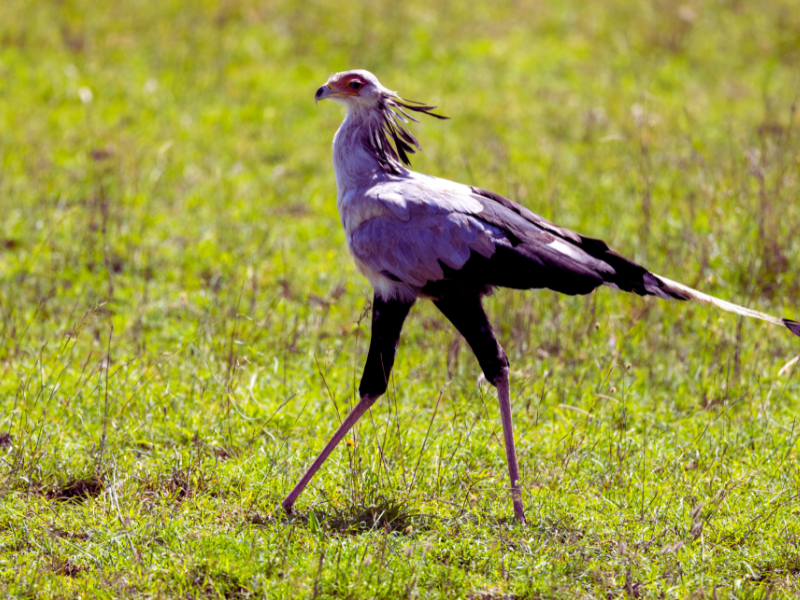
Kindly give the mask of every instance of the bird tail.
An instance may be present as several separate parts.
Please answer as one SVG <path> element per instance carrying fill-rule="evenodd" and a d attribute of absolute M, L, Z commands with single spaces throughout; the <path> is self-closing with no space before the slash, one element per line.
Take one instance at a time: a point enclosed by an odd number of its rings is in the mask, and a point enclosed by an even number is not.
<path fill-rule="evenodd" d="M 663 285 L 664 289 L 672 293 L 677 297 L 682 296 L 700 303 L 710 305 L 725 311 L 753 318 L 760 319 L 775 324 L 787 327 L 795 335 L 800 336 L 800 323 L 792 320 L 777 317 L 751 309 L 737 305 L 703 293 L 658 275 L 653 274 L 656 279 Z"/>

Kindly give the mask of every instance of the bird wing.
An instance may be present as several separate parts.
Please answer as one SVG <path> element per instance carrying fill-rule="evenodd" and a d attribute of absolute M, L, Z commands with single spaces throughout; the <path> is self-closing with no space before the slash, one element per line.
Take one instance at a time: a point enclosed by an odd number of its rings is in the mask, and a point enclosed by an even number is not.
<path fill-rule="evenodd" d="M 652 295 L 665 299 L 690 300 L 715 307 L 728 312 L 762 320 L 787 327 L 794 334 L 800 336 L 800 323 L 786 318 L 781 318 L 722 300 L 650 272 L 641 266 L 610 249 L 605 242 L 581 235 L 556 225 L 508 199 L 491 192 L 477 188 L 470 188 L 480 200 L 483 208 L 479 217 L 490 223 L 503 223 L 504 232 L 517 239 L 514 252 L 540 254 L 542 248 L 536 241 L 540 231 L 546 231 L 564 243 L 555 244 L 572 256 L 577 248 L 582 254 L 576 257 L 581 264 L 591 268 L 593 263 L 585 261 L 586 255 L 602 264 L 595 271 L 605 285 L 641 295 Z M 564 276 L 574 278 L 573 272 L 565 271 Z M 558 291 L 565 290 L 546 285 Z M 586 293 L 580 291 L 567 293 Z"/>
<path fill-rule="evenodd" d="M 609 248 L 605 242 L 582 235 L 554 224 L 509 199 L 481 189 L 409 172 L 408 174 L 371 187 L 364 197 L 370 204 L 382 206 L 377 216 L 365 220 L 351 233 L 350 246 L 356 260 L 370 270 L 417 292 L 437 298 L 461 289 L 487 290 L 491 285 L 520 289 L 546 288 L 567 294 L 586 294 L 603 285 L 642 295 L 653 295 L 663 299 L 690 300 L 711 305 L 723 310 L 780 324 L 800 336 L 800 324 L 723 301 L 653 273 Z"/>
<path fill-rule="evenodd" d="M 685 300 L 690 298 L 685 292 L 668 285 L 646 269 L 609 248 L 607 244 L 601 240 L 582 235 L 553 223 L 522 206 L 502 196 L 479 188 L 470 187 L 472 194 L 481 204 L 480 218 L 503 229 L 510 240 L 514 253 L 529 259 L 533 263 L 543 261 L 555 270 L 555 276 L 540 285 L 529 285 L 526 280 L 523 287 L 546 287 L 567 294 L 587 294 L 601 284 L 641 295 L 653 295 L 665 299 Z"/>
<path fill-rule="evenodd" d="M 373 272 L 426 293 L 451 283 L 477 289 L 495 285 L 520 289 L 547 288 L 570 294 L 585 294 L 605 283 L 611 284 L 615 274 L 614 267 L 581 247 L 582 237 L 568 230 L 560 228 L 509 200 L 474 188 L 441 179 L 409 172 L 406 177 L 396 177 L 371 186 L 349 201 L 350 210 L 343 219 L 352 228 L 349 241 L 353 255 L 366 273 Z"/>
<path fill-rule="evenodd" d="M 495 252 L 496 244 L 504 238 L 502 232 L 468 215 L 456 211 L 440 214 L 429 214 L 419 213 L 402 220 L 393 214 L 375 217 L 361 224 L 351 236 L 350 247 L 355 259 L 370 269 L 396 282 L 401 282 L 419 290 L 429 283 L 446 279 L 445 271 L 459 272 L 474 255 L 490 258 Z"/>

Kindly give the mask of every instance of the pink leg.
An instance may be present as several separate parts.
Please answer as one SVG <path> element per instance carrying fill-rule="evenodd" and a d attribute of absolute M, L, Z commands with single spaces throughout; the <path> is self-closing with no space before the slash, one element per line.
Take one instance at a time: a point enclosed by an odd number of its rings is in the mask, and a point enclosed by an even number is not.
<path fill-rule="evenodd" d="M 519 472 L 516 454 L 511 411 L 510 394 L 510 387 L 507 368 L 502 370 L 501 376 L 495 384 L 498 394 L 509 473 L 511 485 L 513 507 L 518 520 L 525 526 L 526 522 L 521 495 Z"/>
<path fill-rule="evenodd" d="M 368 355 L 359 389 L 360 400 L 337 430 L 334 435 L 294 488 L 283 501 L 282 505 L 286 512 L 290 513 L 294 503 L 318 470 L 347 433 L 360 418 L 386 390 L 389 377 L 394 363 L 396 351 L 403 323 L 414 302 L 400 299 L 383 299 L 376 293 L 373 301 L 372 320 L 372 334 Z"/>
<path fill-rule="evenodd" d="M 361 399 L 351 411 L 317 458 L 310 466 L 297 484 L 282 502 L 282 506 L 287 513 L 291 513 L 293 505 L 296 500 L 303 491 L 314 475 L 343 438 L 364 413 L 372 406 L 379 396 L 363 396 Z"/>
<path fill-rule="evenodd" d="M 472 296 L 459 295 L 435 300 L 434 303 L 466 339 L 476 356 L 486 377 L 497 388 L 510 479 L 514 511 L 517 518 L 522 524 L 526 523 L 519 482 L 519 472 L 516 455 L 511 412 L 508 358 L 495 337 L 487 316 L 482 306 L 480 296 L 476 294 Z"/>

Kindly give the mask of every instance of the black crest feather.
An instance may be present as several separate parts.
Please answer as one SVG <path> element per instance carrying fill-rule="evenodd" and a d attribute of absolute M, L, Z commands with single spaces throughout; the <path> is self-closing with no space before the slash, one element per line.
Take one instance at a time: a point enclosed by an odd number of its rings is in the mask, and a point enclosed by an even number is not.
<path fill-rule="evenodd" d="M 388 173 L 398 174 L 404 166 L 410 166 L 409 155 L 422 150 L 420 144 L 407 128 L 406 125 L 409 121 L 420 122 L 408 113 L 412 111 L 417 112 L 443 120 L 450 118 L 433 112 L 437 107 L 418 102 L 387 95 L 383 98 L 378 110 L 381 114 L 380 126 L 372 131 L 366 144 L 368 149 L 378 160 L 383 170 Z"/>

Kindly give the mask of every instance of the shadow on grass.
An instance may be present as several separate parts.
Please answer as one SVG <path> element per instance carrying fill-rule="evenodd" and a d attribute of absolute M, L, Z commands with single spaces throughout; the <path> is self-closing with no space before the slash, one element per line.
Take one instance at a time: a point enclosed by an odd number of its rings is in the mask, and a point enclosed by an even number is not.
<path fill-rule="evenodd" d="M 249 518 L 249 524 L 263 526 L 277 522 L 292 523 L 310 527 L 318 527 L 328 532 L 346 535 L 357 535 L 373 531 L 411 535 L 416 531 L 428 529 L 429 516 L 412 513 L 407 503 L 390 498 L 380 496 L 369 503 L 364 502 L 351 504 L 341 509 L 334 509 L 330 511 L 312 510 L 305 514 L 294 512 L 289 515 L 282 512 L 275 516 L 267 516 L 255 515 Z"/>
<path fill-rule="evenodd" d="M 213 497 L 223 496 L 225 492 L 221 490 L 219 481 L 214 474 L 205 469 L 195 467 L 175 468 L 168 474 L 155 474 L 142 483 L 145 494 L 152 496 L 157 496 L 169 498 L 176 502 L 181 502 L 199 495 L 204 494 Z"/>
<path fill-rule="evenodd" d="M 191 570 L 187 575 L 187 579 L 193 590 L 201 592 L 204 597 L 213 598 L 225 598 L 231 600 L 243 598 L 248 598 L 253 596 L 253 591 L 239 580 L 239 578 L 226 572 L 212 569 L 206 566 L 198 566 Z"/>
<path fill-rule="evenodd" d="M 97 496 L 103 492 L 104 486 L 101 480 L 95 477 L 89 478 L 77 478 L 71 479 L 58 488 L 47 491 L 45 495 L 48 500 L 78 503 Z"/>
<path fill-rule="evenodd" d="M 82 572 L 88 571 L 88 567 L 74 563 L 71 559 L 65 559 L 54 562 L 52 568 L 54 573 L 71 578 L 79 577 Z"/>

